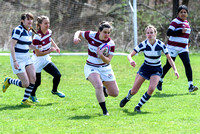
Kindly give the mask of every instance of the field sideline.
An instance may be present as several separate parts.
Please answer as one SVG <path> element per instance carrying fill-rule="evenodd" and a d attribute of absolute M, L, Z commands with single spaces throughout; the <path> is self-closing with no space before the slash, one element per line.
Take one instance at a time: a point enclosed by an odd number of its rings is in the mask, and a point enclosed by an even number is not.
<path fill-rule="evenodd" d="M 132 68 L 129 63 L 126 56 L 114 56 L 111 63 L 113 68 L 120 91 L 119 96 L 115 98 L 111 97 L 106 98 L 106 103 L 110 116 L 102 116 L 102 112 L 97 102 L 95 95 L 95 90 L 89 82 L 85 80 L 84 73 L 84 67 L 87 56 L 52 56 L 52 60 L 58 67 L 62 75 L 59 90 L 65 94 L 66 98 L 59 98 L 51 94 L 52 82 L 52 77 L 44 71 L 42 73 L 42 82 L 36 93 L 40 103 L 35 106 L 29 107 L 24 107 L 20 106 L 21 101 L 25 90 L 12 85 L 11 85 L 4 95 L 1 90 L 0 93 L 0 133 L 8 134 L 9 133 L 23 133 L 46 134 L 83 133 L 141 133 L 145 134 L 154 133 L 200 133 L 200 111 L 200 103 L 200 90 L 193 93 L 188 93 L 188 86 L 183 65 L 178 56 L 175 62 L 180 75 L 180 79 L 176 79 L 171 69 L 164 79 L 163 91 L 161 93 L 156 89 L 152 97 L 141 109 L 143 112 L 139 114 L 134 113 L 134 108 L 137 104 L 142 96 L 146 91 L 150 81 L 145 81 L 140 90 L 123 109 L 119 107 L 120 100 L 127 95 L 128 90 L 132 87 L 136 73 L 144 60 L 144 57 L 141 53 L 133 58 L 137 64 L 136 68 Z M 0 86 L 6 76 L 17 78 L 12 72 L 9 59 L 9 56 L 0 56 Z M 193 81 L 196 86 L 200 87 L 200 65 L 199 54 L 191 54 L 190 58 L 193 71 Z M 162 59 L 162 65 L 165 65 L 165 57 L 163 54 Z"/>

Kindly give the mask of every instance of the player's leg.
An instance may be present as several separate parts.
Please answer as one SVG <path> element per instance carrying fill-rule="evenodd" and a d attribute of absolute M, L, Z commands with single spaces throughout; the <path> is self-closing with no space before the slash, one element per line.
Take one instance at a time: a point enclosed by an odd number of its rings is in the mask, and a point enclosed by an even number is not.
<path fill-rule="evenodd" d="M 156 75 L 152 75 L 150 78 L 150 83 L 149 87 L 147 91 L 141 98 L 141 99 L 135 108 L 134 111 L 139 112 L 141 112 L 140 108 L 150 99 L 153 93 L 160 78 L 160 76 Z"/>
<path fill-rule="evenodd" d="M 39 102 L 36 96 L 36 92 L 38 87 L 40 86 L 41 82 L 41 73 L 36 73 L 36 80 L 35 85 L 33 89 L 30 97 L 33 102 Z"/>
<path fill-rule="evenodd" d="M 104 115 L 108 115 L 108 112 L 106 106 L 105 99 L 103 91 L 103 86 L 102 82 L 100 78 L 100 75 L 97 73 L 91 73 L 88 78 L 88 79 L 92 84 L 95 89 L 96 93 L 96 97 L 98 101 L 101 108 L 102 108 L 103 114 Z"/>
<path fill-rule="evenodd" d="M 44 68 L 45 71 L 53 76 L 53 88 L 51 92 L 52 92 L 52 94 L 56 95 L 62 98 L 66 97 L 65 96 L 65 94 L 57 90 L 58 86 L 60 82 L 61 74 L 57 67 L 56 67 L 54 63 L 51 62 L 45 67 Z"/>
<path fill-rule="evenodd" d="M 36 78 L 35 75 L 35 69 L 33 64 L 29 64 L 31 65 L 27 65 L 25 69 L 26 69 L 26 71 L 23 76 L 19 75 L 18 74 L 18 78 L 19 76 L 22 82 L 22 86 L 24 84 L 26 85 L 22 87 L 26 87 L 24 97 L 22 101 L 22 103 L 26 101 L 29 97 L 35 85 Z"/>
<path fill-rule="evenodd" d="M 168 71 L 170 70 L 171 66 L 168 60 L 166 58 L 166 63 L 163 67 L 163 73 L 159 81 L 158 80 L 157 89 L 161 91 L 162 91 L 162 86 L 163 80 Z M 177 57 L 171 57 L 174 62 L 176 58 Z"/>
<path fill-rule="evenodd" d="M 189 89 L 188 87 L 190 93 L 191 92 L 198 90 L 198 87 L 194 86 L 193 83 L 193 79 L 192 70 L 189 57 L 189 53 L 187 52 L 182 52 L 184 53 L 180 53 L 179 56 L 183 63 L 185 68 L 185 72 L 187 77 L 188 83 Z"/>
<path fill-rule="evenodd" d="M 118 85 L 117 85 L 116 81 L 104 81 L 103 83 L 107 90 L 108 95 L 113 97 L 117 97 L 119 93 Z"/>
<path fill-rule="evenodd" d="M 120 106 L 120 107 L 124 107 L 128 101 L 132 98 L 132 96 L 136 94 L 140 88 L 142 84 L 145 80 L 142 76 L 137 73 L 135 80 L 135 81 L 132 88 L 128 91 L 128 95 L 122 100 L 121 99 Z"/>

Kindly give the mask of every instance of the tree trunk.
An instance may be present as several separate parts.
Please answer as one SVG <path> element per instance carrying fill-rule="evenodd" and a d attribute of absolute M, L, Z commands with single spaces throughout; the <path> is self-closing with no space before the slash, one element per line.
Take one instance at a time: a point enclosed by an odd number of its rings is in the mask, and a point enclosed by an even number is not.
<path fill-rule="evenodd" d="M 50 0 L 50 8 L 49 6 L 50 14 L 50 21 L 52 26 L 54 26 L 56 23 L 56 26 L 59 21 L 59 5 L 60 1 L 58 0 Z"/>
<path fill-rule="evenodd" d="M 176 18 L 177 16 L 177 10 L 179 6 L 179 0 L 173 0 L 173 12 L 172 19 Z"/>

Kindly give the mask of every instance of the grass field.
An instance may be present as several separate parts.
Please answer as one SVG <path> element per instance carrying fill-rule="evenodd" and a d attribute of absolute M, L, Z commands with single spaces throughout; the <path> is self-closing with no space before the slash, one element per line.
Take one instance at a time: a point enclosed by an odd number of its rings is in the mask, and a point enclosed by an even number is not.
<path fill-rule="evenodd" d="M 106 103 L 110 116 L 102 116 L 102 112 L 97 102 L 95 95 L 95 90 L 89 82 L 85 80 L 83 69 L 87 56 L 53 56 L 52 60 L 57 66 L 62 74 L 59 90 L 65 93 L 66 97 L 64 98 L 60 98 L 51 94 L 52 84 L 52 77 L 44 71 L 42 73 L 42 83 L 37 92 L 37 96 L 40 102 L 37 106 L 25 107 L 20 106 L 21 101 L 24 93 L 24 89 L 11 85 L 5 94 L 0 91 L 0 133 L 5 134 L 12 133 L 23 134 L 21 133 L 40 134 L 52 134 L 75 133 L 138 133 L 142 134 L 159 133 L 180 133 L 191 134 L 200 132 L 200 104 L 200 91 L 192 93 L 188 93 L 188 86 L 183 65 L 179 58 L 175 62 L 180 75 L 180 79 L 176 79 L 171 69 L 164 79 L 163 91 L 161 93 L 156 89 L 152 97 L 142 108 L 143 113 L 134 113 L 134 108 L 137 104 L 142 96 L 146 91 L 150 81 L 145 81 L 140 90 L 123 109 L 118 106 L 120 102 L 127 94 L 128 90 L 132 87 L 136 73 L 144 60 L 144 56 L 140 54 L 133 59 L 137 62 L 136 68 L 132 68 L 129 64 L 126 56 L 114 56 L 111 63 L 113 68 L 120 91 L 119 96 L 115 98 L 111 97 L 106 98 Z M 0 86 L 6 76 L 17 78 L 12 72 L 8 56 L 0 56 Z M 199 61 L 200 54 L 191 54 L 190 57 L 193 70 L 193 78 L 194 84 L 200 87 L 200 59 Z M 164 66 L 165 60 L 165 56 L 162 56 L 162 63 Z"/>

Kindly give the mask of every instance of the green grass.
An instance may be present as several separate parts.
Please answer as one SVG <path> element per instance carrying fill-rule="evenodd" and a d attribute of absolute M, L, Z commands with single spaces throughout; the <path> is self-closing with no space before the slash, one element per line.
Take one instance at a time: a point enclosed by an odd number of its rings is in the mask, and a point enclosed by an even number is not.
<path fill-rule="evenodd" d="M 132 87 L 136 73 L 144 60 L 144 56 L 141 54 L 132 58 L 137 62 L 137 67 L 131 68 L 126 56 L 114 56 L 111 63 L 113 68 L 120 91 L 119 96 L 115 98 L 111 97 L 106 98 L 106 104 L 110 114 L 110 116 L 102 116 L 102 112 L 95 97 L 95 91 L 89 81 L 85 80 L 83 69 L 87 56 L 53 56 L 52 60 L 57 66 L 62 74 L 59 90 L 65 93 L 66 97 L 64 98 L 59 98 L 56 96 L 51 94 L 52 84 L 52 77 L 44 71 L 42 73 L 42 81 L 41 85 L 37 91 L 37 96 L 40 102 L 40 103 L 35 106 L 29 107 L 21 107 L 20 103 L 23 97 L 24 89 L 11 85 L 5 94 L 0 93 L 0 133 L 6 134 L 9 133 L 16 133 L 20 134 L 25 133 L 43 134 L 80 133 L 139 133 L 143 134 L 156 133 L 200 133 L 200 118 L 199 91 L 192 93 L 188 93 L 188 86 L 183 65 L 179 58 L 176 59 L 176 65 L 180 75 L 180 79 L 176 79 L 171 69 L 164 79 L 163 91 L 161 93 L 156 89 L 152 97 L 141 109 L 143 112 L 139 114 L 134 113 L 134 108 L 137 104 L 142 96 L 146 91 L 150 82 L 146 80 L 139 91 L 124 108 L 120 108 L 119 105 L 120 101 L 127 95 L 128 90 Z M 8 56 L 0 56 L 0 84 L 2 85 L 3 81 L 6 76 L 17 78 L 12 72 Z M 200 54 L 192 54 L 190 57 L 193 70 L 193 78 L 194 84 L 200 87 L 200 81 L 199 60 Z M 162 56 L 162 64 L 165 65 L 165 56 Z"/>

